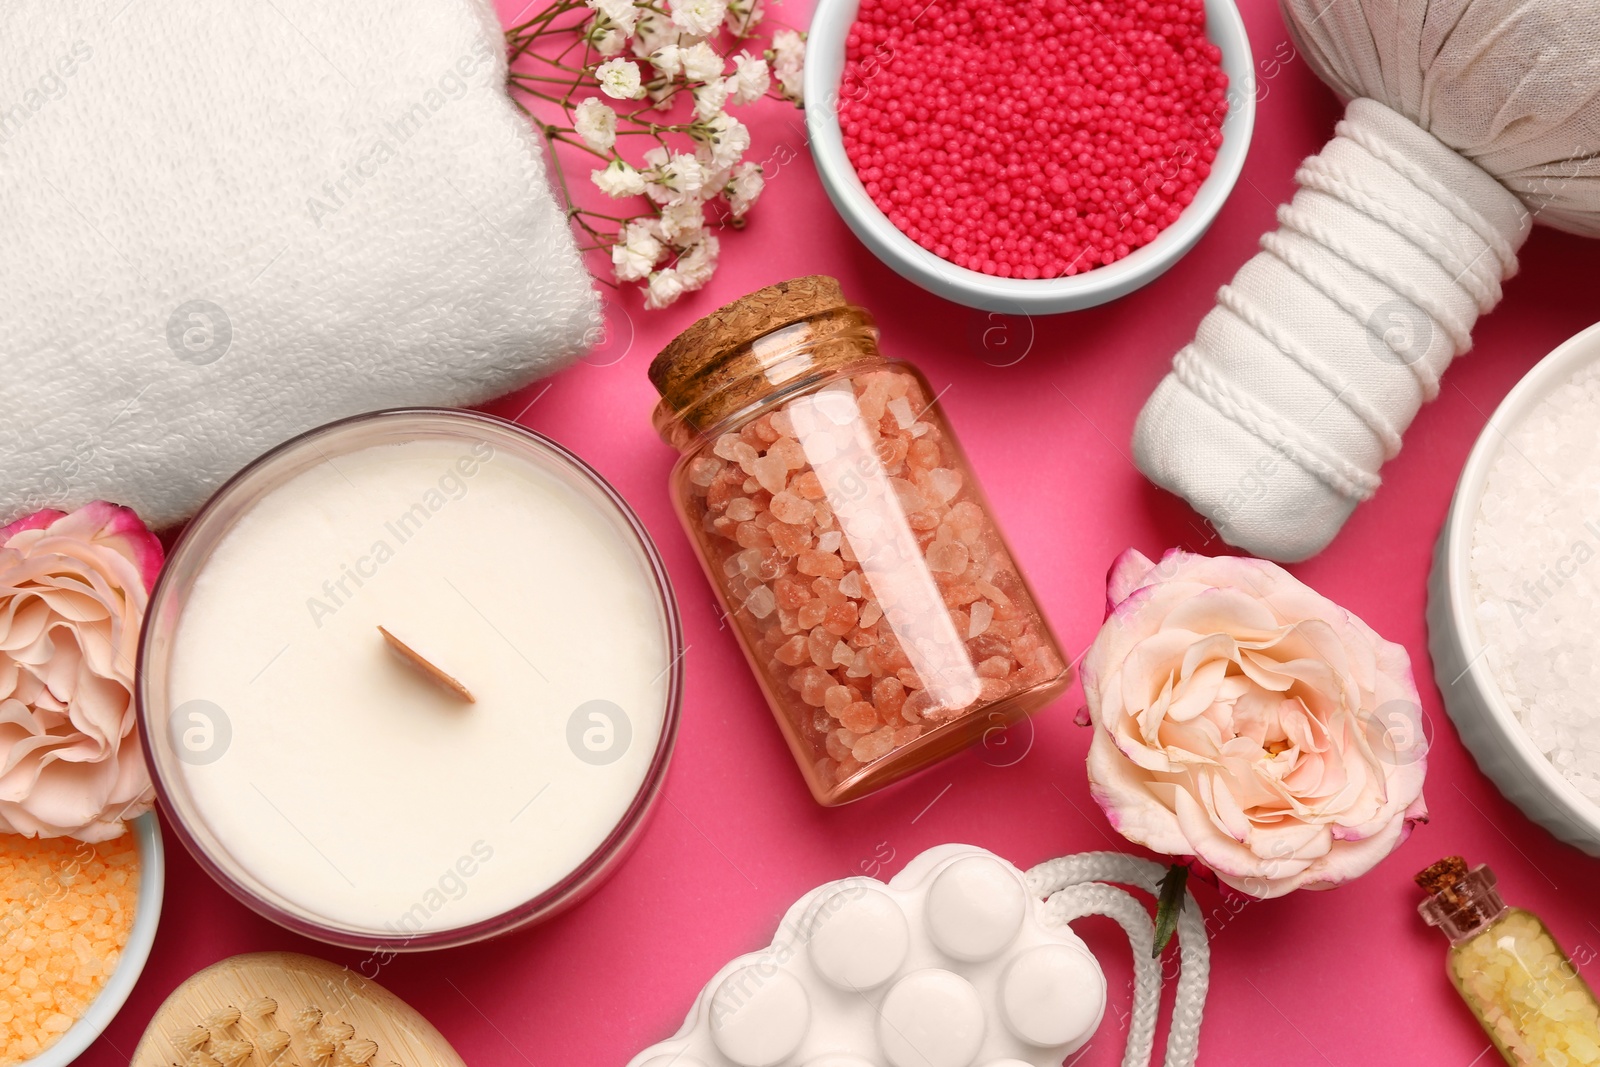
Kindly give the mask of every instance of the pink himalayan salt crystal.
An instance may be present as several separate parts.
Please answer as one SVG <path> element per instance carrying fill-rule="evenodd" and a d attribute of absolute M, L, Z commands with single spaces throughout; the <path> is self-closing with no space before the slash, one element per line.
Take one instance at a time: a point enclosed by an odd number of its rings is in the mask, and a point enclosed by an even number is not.
<path fill-rule="evenodd" d="M 824 396 L 807 419 L 841 427 L 819 451 L 845 462 L 864 428 L 874 460 L 891 479 L 880 491 L 900 510 L 966 648 L 958 651 L 978 674 L 978 699 L 962 707 L 945 707 L 928 691 L 901 642 L 919 650 L 919 662 L 936 664 L 953 653 L 928 643 L 919 613 L 879 599 L 863 574 L 864 558 L 877 573 L 912 564 L 888 534 L 896 526 L 879 513 L 854 507 L 849 532 L 837 524 L 824 479 L 809 463 L 786 409 L 763 416 L 714 442 L 712 456 L 698 456 L 688 464 L 688 481 L 705 508 L 701 525 L 712 540 L 710 556 L 735 583 L 736 620 L 794 696 L 791 718 L 816 747 L 816 768 L 825 783 L 839 783 L 936 726 L 1056 676 L 1063 667 L 1043 644 L 1036 616 L 1013 599 L 1021 584 L 980 505 L 963 497 L 966 479 L 913 378 L 893 371 L 875 371 L 852 379 L 856 405 Z"/>
<path fill-rule="evenodd" d="M 934 504 L 944 504 L 951 500 L 961 489 L 963 481 L 961 472 L 948 468 L 933 468 L 919 481 L 919 487 L 923 492 L 924 496 Z"/>
<path fill-rule="evenodd" d="M 959 574 L 966 570 L 969 558 L 969 549 L 959 541 L 937 542 L 929 546 L 926 556 L 929 569 L 937 572 Z"/>
<path fill-rule="evenodd" d="M 712 457 L 700 456 L 691 461 L 688 468 L 689 481 L 696 486 L 707 487 L 712 483 L 723 468 L 723 464 Z"/>
<path fill-rule="evenodd" d="M 884 727 L 857 739 L 852 749 L 851 755 L 862 764 L 869 763 L 886 755 L 894 748 L 894 727 Z"/>
<path fill-rule="evenodd" d="M 803 669 L 799 674 L 801 699 L 808 705 L 819 707 L 824 704 L 826 692 L 832 681 L 827 672 L 817 666 L 812 666 Z"/>
<path fill-rule="evenodd" d="M 815 514 L 815 504 L 792 492 L 782 491 L 774 494 L 770 507 L 773 518 L 785 523 L 796 525 L 803 524 Z"/>
<path fill-rule="evenodd" d="M 876 728 L 880 722 L 878 713 L 873 704 L 865 701 L 855 701 L 845 706 L 838 717 L 842 725 L 853 733 L 861 734 Z"/>
<path fill-rule="evenodd" d="M 740 468 L 747 474 L 751 473 L 752 465 L 759 455 L 754 447 L 733 434 L 723 434 L 716 442 L 713 448 L 714 454 L 722 458 L 739 464 Z"/>
<path fill-rule="evenodd" d="M 843 561 L 833 554 L 812 550 L 799 552 L 796 568 L 803 574 L 842 578 L 844 573 Z"/>
<path fill-rule="evenodd" d="M 761 487 L 776 497 L 784 490 L 786 484 L 788 468 L 783 459 L 769 454 L 754 461 L 752 465 L 753 473 Z"/>
<path fill-rule="evenodd" d="M 809 659 L 806 637 L 798 635 L 789 638 L 775 651 L 774 656 L 780 663 L 793 667 L 798 667 Z"/>
<path fill-rule="evenodd" d="M 822 598 L 815 598 L 804 603 L 797 613 L 797 623 L 803 628 L 809 630 L 821 626 L 827 617 L 829 606 Z"/>
<path fill-rule="evenodd" d="M 977 665 L 977 674 L 982 678 L 1003 679 L 1011 673 L 1012 662 L 1009 658 L 1002 656 L 994 656 L 986 659 Z"/>
<path fill-rule="evenodd" d="M 745 601 L 744 607 L 757 619 L 763 619 L 771 615 L 776 608 L 775 596 L 770 588 L 764 585 L 752 591 Z"/>

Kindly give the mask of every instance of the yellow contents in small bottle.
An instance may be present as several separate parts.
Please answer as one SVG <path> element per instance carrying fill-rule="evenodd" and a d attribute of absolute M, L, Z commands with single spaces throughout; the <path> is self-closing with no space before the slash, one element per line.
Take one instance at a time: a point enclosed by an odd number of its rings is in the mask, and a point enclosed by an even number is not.
<path fill-rule="evenodd" d="M 1452 946 L 1449 962 L 1450 974 L 1459 991 L 1510 1064 L 1560 1067 L 1600 1064 L 1600 1006 L 1573 965 L 1538 918 L 1522 909 L 1510 908 L 1476 934 Z"/>

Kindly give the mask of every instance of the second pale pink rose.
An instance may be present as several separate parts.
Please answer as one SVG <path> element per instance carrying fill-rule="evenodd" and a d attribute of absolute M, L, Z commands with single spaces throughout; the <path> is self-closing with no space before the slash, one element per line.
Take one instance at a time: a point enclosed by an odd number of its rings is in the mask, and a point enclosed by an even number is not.
<path fill-rule="evenodd" d="M 1115 563 L 1108 580 L 1108 619 L 1083 662 L 1083 681 L 1094 732 L 1088 763 L 1092 794 L 1119 833 L 1155 851 L 1197 860 L 1228 885 L 1257 897 L 1273 897 L 1298 888 L 1330 888 L 1366 872 L 1398 845 L 1427 814 L 1421 792 L 1427 763 L 1419 700 L 1407 652 L 1273 563 L 1241 557 L 1207 557 L 1174 550 L 1157 563 L 1130 549 Z"/>

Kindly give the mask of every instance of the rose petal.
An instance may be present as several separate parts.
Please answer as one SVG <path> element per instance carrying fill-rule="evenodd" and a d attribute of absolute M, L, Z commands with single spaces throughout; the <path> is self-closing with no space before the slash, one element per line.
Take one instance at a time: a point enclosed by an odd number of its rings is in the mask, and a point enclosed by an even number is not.
<path fill-rule="evenodd" d="M 1091 744 L 1087 760 L 1091 795 L 1117 831 L 1130 840 L 1158 852 L 1175 855 L 1188 854 L 1186 841 L 1172 812 L 1154 796 L 1142 776 L 1124 757 L 1105 732 L 1097 729 Z"/>

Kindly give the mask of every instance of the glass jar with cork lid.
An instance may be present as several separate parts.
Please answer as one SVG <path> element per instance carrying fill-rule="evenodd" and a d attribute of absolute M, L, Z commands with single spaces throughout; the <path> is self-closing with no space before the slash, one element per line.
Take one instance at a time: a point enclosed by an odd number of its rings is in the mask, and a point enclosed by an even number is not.
<path fill-rule="evenodd" d="M 661 399 L 654 416 L 658 432 L 682 453 L 670 477 L 675 506 L 815 799 L 827 806 L 853 801 L 1005 728 L 1057 698 L 1070 683 L 1070 670 L 926 381 L 912 366 L 882 357 L 872 316 L 845 300 L 835 279 L 813 275 L 748 294 L 693 325 L 667 346 L 649 368 Z"/>

